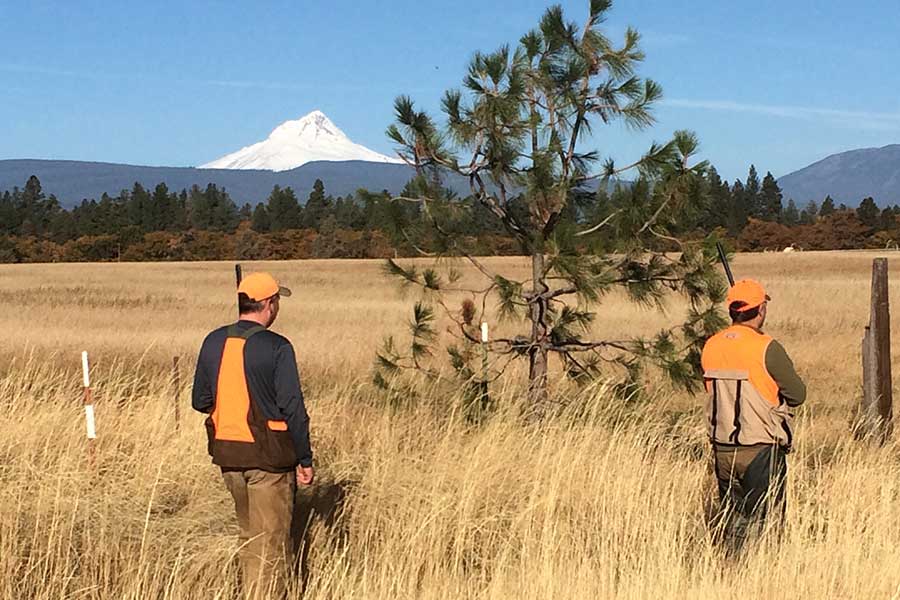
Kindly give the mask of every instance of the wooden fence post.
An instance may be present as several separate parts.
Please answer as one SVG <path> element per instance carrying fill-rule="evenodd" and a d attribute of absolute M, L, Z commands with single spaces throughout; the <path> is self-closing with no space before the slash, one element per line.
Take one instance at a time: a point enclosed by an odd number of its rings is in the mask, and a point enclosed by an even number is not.
<path fill-rule="evenodd" d="M 863 435 L 873 437 L 884 443 L 892 433 L 892 388 L 888 261 L 884 257 L 873 261 L 870 322 L 865 331 L 862 346 L 863 378 L 863 397 L 860 415 L 859 430 Z"/>

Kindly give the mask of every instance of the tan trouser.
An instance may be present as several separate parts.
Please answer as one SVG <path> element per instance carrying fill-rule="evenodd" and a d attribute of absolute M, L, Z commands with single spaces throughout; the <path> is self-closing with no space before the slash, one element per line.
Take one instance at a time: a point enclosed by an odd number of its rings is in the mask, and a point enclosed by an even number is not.
<path fill-rule="evenodd" d="M 276 598 L 283 595 L 290 561 L 290 532 L 296 486 L 296 476 L 293 471 L 285 473 L 272 473 L 255 469 L 222 472 L 225 484 L 233 498 L 240 531 L 240 559 L 244 592 L 249 596 L 269 597 Z"/>
<path fill-rule="evenodd" d="M 786 507 L 785 480 L 787 466 L 784 450 L 774 445 L 758 445 L 745 447 L 714 447 L 714 469 L 718 485 L 720 501 L 719 523 L 723 528 L 718 532 L 727 538 L 733 549 L 739 549 L 751 533 L 769 522 L 780 532 L 784 524 Z"/>

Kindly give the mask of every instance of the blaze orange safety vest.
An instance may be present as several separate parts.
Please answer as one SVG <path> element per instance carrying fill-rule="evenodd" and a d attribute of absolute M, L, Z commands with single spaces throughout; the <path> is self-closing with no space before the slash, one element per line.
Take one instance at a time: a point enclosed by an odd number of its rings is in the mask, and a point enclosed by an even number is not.
<path fill-rule="evenodd" d="M 766 369 L 766 352 L 774 339 L 747 326 L 735 325 L 710 338 L 704 348 L 701 361 L 707 390 L 710 395 L 707 412 L 711 442 L 721 445 L 744 446 L 760 444 L 777 444 L 784 447 L 790 447 L 792 440 L 791 414 L 779 393 L 779 386 Z"/>
<path fill-rule="evenodd" d="M 247 340 L 254 335 L 266 330 L 261 325 L 244 330 L 233 325 L 228 330 L 219 370 L 214 408 L 206 422 L 210 454 L 214 463 L 225 468 L 244 469 L 254 468 L 276 472 L 291 470 L 298 464 L 294 447 L 285 421 L 266 419 L 251 396 L 246 380 L 244 351 Z"/>

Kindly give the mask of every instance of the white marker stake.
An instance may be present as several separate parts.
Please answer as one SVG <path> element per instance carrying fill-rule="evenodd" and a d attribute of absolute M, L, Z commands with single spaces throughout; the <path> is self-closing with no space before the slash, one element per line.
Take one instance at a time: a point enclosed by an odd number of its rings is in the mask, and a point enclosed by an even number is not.
<path fill-rule="evenodd" d="M 83 378 L 83 387 L 86 389 L 90 388 L 89 364 L 87 351 L 83 351 L 82 354 Z"/>
<path fill-rule="evenodd" d="M 86 422 L 87 437 L 90 441 L 96 439 L 96 433 L 94 409 L 91 397 L 89 366 L 88 355 L 87 351 L 83 351 L 82 356 L 84 395 L 84 403 Z"/>
<path fill-rule="evenodd" d="M 94 409 L 93 405 L 86 405 L 85 408 L 86 419 L 87 429 L 87 436 L 90 441 L 96 439 L 96 434 L 94 413 Z"/>
<path fill-rule="evenodd" d="M 481 338 L 483 354 L 482 361 L 482 374 L 480 407 L 482 411 L 487 409 L 489 402 L 488 388 L 489 372 L 489 366 L 488 349 L 487 344 L 489 340 L 488 322 L 481 322 Z"/>

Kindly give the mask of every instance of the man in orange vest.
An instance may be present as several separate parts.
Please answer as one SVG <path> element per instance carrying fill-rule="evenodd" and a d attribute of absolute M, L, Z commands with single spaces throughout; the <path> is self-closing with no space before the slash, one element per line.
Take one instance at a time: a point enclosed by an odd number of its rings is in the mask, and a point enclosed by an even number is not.
<path fill-rule="evenodd" d="M 806 387 L 782 345 L 763 332 L 769 298 L 761 284 L 753 280 L 741 280 L 730 289 L 727 299 L 732 326 L 709 339 L 702 352 L 702 364 L 707 390 L 711 396 L 706 411 L 714 462 L 725 532 L 739 547 L 750 525 L 763 523 L 770 512 L 782 518 L 786 507 L 785 491 L 786 457 L 793 443 L 792 409 L 806 401 Z"/>
<path fill-rule="evenodd" d="M 283 593 L 290 550 L 290 531 L 297 483 L 310 486 L 314 476 L 309 436 L 309 419 L 305 408 L 293 346 L 287 339 L 269 330 L 278 315 L 281 296 L 290 296 L 290 290 L 283 287 L 268 273 L 254 273 L 242 280 L 238 292 L 240 318 L 236 323 L 216 329 L 207 336 L 200 351 L 193 387 L 192 408 L 210 415 L 206 420 L 208 448 L 213 463 L 220 467 L 226 486 L 233 498 L 240 531 L 240 558 L 243 583 L 246 593 L 275 598 Z"/>

